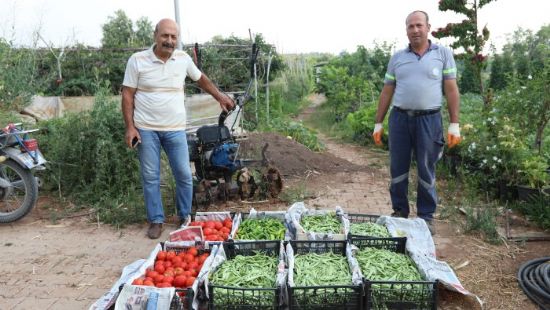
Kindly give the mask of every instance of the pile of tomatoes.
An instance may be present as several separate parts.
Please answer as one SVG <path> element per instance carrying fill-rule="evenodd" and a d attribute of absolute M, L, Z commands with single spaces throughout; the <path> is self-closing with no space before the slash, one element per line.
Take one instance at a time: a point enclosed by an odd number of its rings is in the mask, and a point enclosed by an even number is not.
<path fill-rule="evenodd" d="M 232 227 L 232 222 L 231 218 L 227 218 L 222 221 L 216 221 L 212 220 L 206 221 L 196 221 L 190 222 L 188 226 L 201 226 L 203 231 L 204 239 L 207 241 L 225 241 L 227 240 Z"/>
<path fill-rule="evenodd" d="M 190 247 L 185 250 L 178 253 L 175 251 L 158 251 L 155 261 L 154 267 L 148 268 L 144 276 L 136 279 L 131 284 L 138 285 L 153 286 L 161 288 L 171 287 L 182 288 L 188 288 L 192 286 L 204 262 L 208 257 L 209 253 L 200 254 L 196 247 Z"/>

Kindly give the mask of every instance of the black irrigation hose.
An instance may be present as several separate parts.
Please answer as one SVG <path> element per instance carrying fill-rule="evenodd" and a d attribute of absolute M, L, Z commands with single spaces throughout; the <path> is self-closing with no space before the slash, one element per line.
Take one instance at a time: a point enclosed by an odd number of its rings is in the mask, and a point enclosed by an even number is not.
<path fill-rule="evenodd" d="M 543 257 L 526 262 L 519 268 L 518 275 L 518 281 L 520 286 L 529 298 L 544 310 L 550 310 L 550 257 Z"/>

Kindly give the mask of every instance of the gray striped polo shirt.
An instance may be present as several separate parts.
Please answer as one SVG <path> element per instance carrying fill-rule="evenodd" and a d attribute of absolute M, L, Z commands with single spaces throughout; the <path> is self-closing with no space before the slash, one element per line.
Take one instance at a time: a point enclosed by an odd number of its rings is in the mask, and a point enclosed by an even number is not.
<path fill-rule="evenodd" d="M 385 77 L 384 84 L 396 85 L 392 101 L 392 105 L 403 109 L 420 110 L 434 109 L 441 107 L 443 94 L 443 79 L 456 79 L 456 65 L 451 50 L 441 45 L 431 43 L 427 52 L 421 57 L 411 50 L 410 46 L 397 52 L 391 57 Z"/>

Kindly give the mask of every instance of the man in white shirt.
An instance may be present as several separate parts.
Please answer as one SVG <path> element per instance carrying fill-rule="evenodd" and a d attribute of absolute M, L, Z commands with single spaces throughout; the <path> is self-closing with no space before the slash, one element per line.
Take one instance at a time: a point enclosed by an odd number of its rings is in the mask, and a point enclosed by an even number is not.
<path fill-rule="evenodd" d="M 122 93 L 122 111 L 126 127 L 125 142 L 129 147 L 138 148 L 147 217 L 150 224 L 147 236 L 152 239 L 158 239 L 162 232 L 162 225 L 165 221 L 160 191 L 160 151 L 162 147 L 167 154 L 176 183 L 176 204 L 180 220 L 184 220 L 191 211 L 193 187 L 185 129 L 186 123 L 186 115 L 184 103 L 184 83 L 186 76 L 197 82 L 198 86 L 211 95 L 217 100 L 224 111 L 232 109 L 235 104 L 229 96 L 221 92 L 196 66 L 188 54 L 175 48 L 180 29 L 174 20 L 162 19 L 156 26 L 154 34 L 155 43 L 150 49 L 133 54 L 128 61 L 124 78 Z"/>

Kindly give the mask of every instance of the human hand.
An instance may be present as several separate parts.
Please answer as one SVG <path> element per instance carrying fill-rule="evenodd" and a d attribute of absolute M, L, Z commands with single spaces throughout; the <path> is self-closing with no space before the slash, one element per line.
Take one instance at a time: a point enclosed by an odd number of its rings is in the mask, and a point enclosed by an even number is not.
<path fill-rule="evenodd" d="M 375 126 L 374 130 L 372 135 L 374 140 L 375 144 L 379 146 L 382 146 L 383 125 L 382 123 L 376 123 Z"/>
<path fill-rule="evenodd" d="M 448 137 L 448 148 L 452 148 L 460 143 L 462 139 L 460 135 L 460 130 L 459 123 L 450 123 L 449 126 L 447 139 Z"/>
<path fill-rule="evenodd" d="M 141 138 L 137 129 L 133 128 L 130 128 L 126 130 L 125 137 L 125 141 L 128 147 L 133 148 L 135 148 L 139 142 L 140 144 L 141 142 Z"/>
<path fill-rule="evenodd" d="M 224 112 L 227 112 L 231 110 L 235 107 L 235 103 L 231 97 L 226 94 L 223 94 L 218 101 L 219 101 L 221 107 Z"/>

